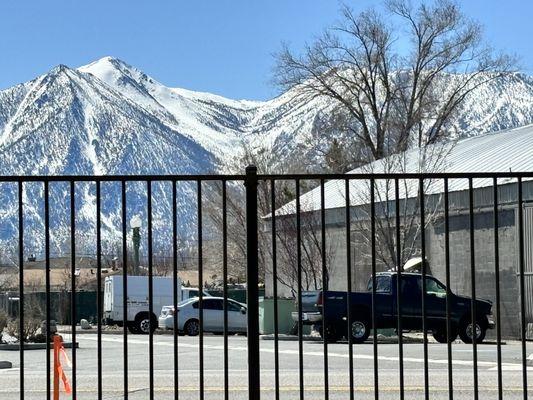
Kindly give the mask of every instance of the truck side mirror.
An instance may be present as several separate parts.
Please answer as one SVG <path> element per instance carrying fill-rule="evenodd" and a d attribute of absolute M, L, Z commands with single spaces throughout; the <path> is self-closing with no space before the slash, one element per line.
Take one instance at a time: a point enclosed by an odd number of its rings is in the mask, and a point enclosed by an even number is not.
<path fill-rule="evenodd" d="M 247 310 L 246 309 L 245 307 L 241 307 L 240 312 L 245 315 Z"/>

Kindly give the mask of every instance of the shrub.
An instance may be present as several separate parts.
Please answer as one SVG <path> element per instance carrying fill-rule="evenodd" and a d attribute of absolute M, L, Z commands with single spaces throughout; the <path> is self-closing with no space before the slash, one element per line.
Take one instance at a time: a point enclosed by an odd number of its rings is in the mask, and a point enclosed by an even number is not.
<path fill-rule="evenodd" d="M 24 342 L 34 342 L 40 327 L 41 323 L 40 319 L 30 318 L 24 318 L 24 322 L 23 333 L 22 337 Z M 7 326 L 7 330 L 8 334 L 20 340 L 19 321 L 18 319 L 13 319 L 8 322 Z"/>
<path fill-rule="evenodd" d="M 1 340 L 2 333 L 7 326 L 8 322 L 8 317 L 7 313 L 4 310 L 0 310 L 0 338 Z"/>
<path fill-rule="evenodd" d="M 36 340 L 38 331 L 40 330 L 43 312 L 39 304 L 36 300 L 30 300 L 24 304 L 24 323 L 22 335 L 20 334 L 19 319 L 13 319 L 7 322 L 7 333 L 21 341 L 21 335 L 24 342 L 31 342 Z"/>

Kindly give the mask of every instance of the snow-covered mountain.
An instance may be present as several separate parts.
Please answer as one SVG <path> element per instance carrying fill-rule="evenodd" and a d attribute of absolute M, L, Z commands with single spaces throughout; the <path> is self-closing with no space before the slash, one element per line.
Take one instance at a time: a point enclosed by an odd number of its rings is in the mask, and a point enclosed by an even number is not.
<path fill-rule="evenodd" d="M 76 69 L 61 65 L 31 81 L 0 91 L 0 153 L 5 160 L 0 167 L 3 174 L 85 174 L 194 173 L 219 171 L 240 151 L 242 143 L 255 148 L 261 146 L 279 152 L 280 158 L 292 158 L 296 149 L 309 151 L 310 136 L 315 134 L 317 117 L 328 113 L 333 107 L 330 99 L 298 97 L 293 89 L 269 101 L 232 100 L 212 94 L 167 87 L 141 71 L 115 58 L 106 57 Z M 533 122 L 533 78 L 522 74 L 514 74 L 506 78 L 486 84 L 465 100 L 464 111 L 456 123 L 461 136 L 470 136 L 527 124 Z"/>
<path fill-rule="evenodd" d="M 0 175 L 179 174 L 212 173 L 226 170 L 242 149 L 242 144 L 255 149 L 262 148 L 279 156 L 280 164 L 297 156 L 311 159 L 317 156 L 316 141 L 327 141 L 318 128 L 317 121 L 332 110 L 334 105 L 327 99 L 297 97 L 293 89 L 269 101 L 232 100 L 215 95 L 168 87 L 141 71 L 115 58 L 106 57 L 76 69 L 61 65 L 34 80 L 0 91 Z M 533 123 L 533 78 L 520 74 L 515 74 L 505 79 L 488 83 L 467 99 L 464 112 L 457 122 L 458 131 L 467 136 Z M 27 228 L 33 230 L 27 237 L 29 251 L 39 253 L 42 241 L 42 204 L 38 200 L 42 190 L 38 184 L 27 185 L 25 200 Z M 2 184 L 0 188 L 0 239 L 7 246 L 16 232 L 16 185 Z M 120 231 L 119 185 L 106 184 L 103 190 L 105 197 L 103 222 L 107 238 L 116 238 Z M 79 231 L 94 232 L 94 185 L 79 184 L 79 199 L 78 222 Z M 180 226 L 185 236 L 193 237 L 189 228 L 194 225 L 195 185 L 183 184 L 178 187 L 179 208 L 183 211 Z M 53 218 L 52 245 L 56 252 L 65 251 L 68 215 Z M 154 185 L 156 217 L 167 217 L 170 205 L 169 185 Z M 128 185 L 128 194 L 133 200 L 129 213 L 144 212 L 144 199 L 140 185 Z M 68 204 L 68 192 L 65 185 L 56 184 L 51 186 L 54 204 Z M 155 218 L 161 229 L 169 226 Z"/>

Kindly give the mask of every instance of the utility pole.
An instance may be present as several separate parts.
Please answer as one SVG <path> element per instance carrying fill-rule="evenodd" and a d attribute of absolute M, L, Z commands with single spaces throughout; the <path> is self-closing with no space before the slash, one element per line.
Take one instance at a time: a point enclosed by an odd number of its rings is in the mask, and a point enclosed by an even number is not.
<path fill-rule="evenodd" d="M 132 238 L 134 254 L 133 267 L 133 276 L 139 276 L 139 258 L 140 236 L 140 230 L 142 223 L 142 221 L 139 215 L 136 215 L 131 218 L 130 223 L 132 230 Z"/>

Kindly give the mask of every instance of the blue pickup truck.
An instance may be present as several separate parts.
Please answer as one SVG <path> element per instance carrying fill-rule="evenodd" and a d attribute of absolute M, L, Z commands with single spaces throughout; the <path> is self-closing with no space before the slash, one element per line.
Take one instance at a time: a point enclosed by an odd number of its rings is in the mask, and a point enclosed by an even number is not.
<path fill-rule="evenodd" d="M 347 326 L 348 320 L 346 292 L 338 291 L 317 291 L 313 292 L 304 292 L 302 297 L 303 323 L 315 325 L 322 334 L 326 334 L 326 340 L 333 342 L 347 336 Z M 383 272 L 376 274 L 375 320 L 377 329 L 397 328 L 398 309 L 397 304 L 397 288 L 398 274 L 394 272 Z M 401 273 L 401 308 L 402 330 L 422 331 L 422 275 L 418 273 Z M 426 316 L 426 330 L 432 332 L 434 339 L 441 343 L 446 343 L 448 339 L 446 327 L 446 287 L 434 277 L 427 275 L 425 300 Z M 352 292 L 349 297 L 352 343 L 363 343 L 371 333 L 372 325 L 372 279 L 369 279 L 366 292 Z M 450 318 L 452 329 L 449 340 L 453 341 L 459 336 L 464 343 L 473 343 L 473 327 L 471 315 L 471 298 L 450 293 Z M 495 327 L 491 311 L 492 305 L 491 301 L 476 299 L 476 321 L 475 325 L 476 343 L 480 343 L 484 340 L 487 330 Z M 325 330 L 321 329 L 325 323 Z M 311 300 L 314 304 L 308 304 Z"/>

